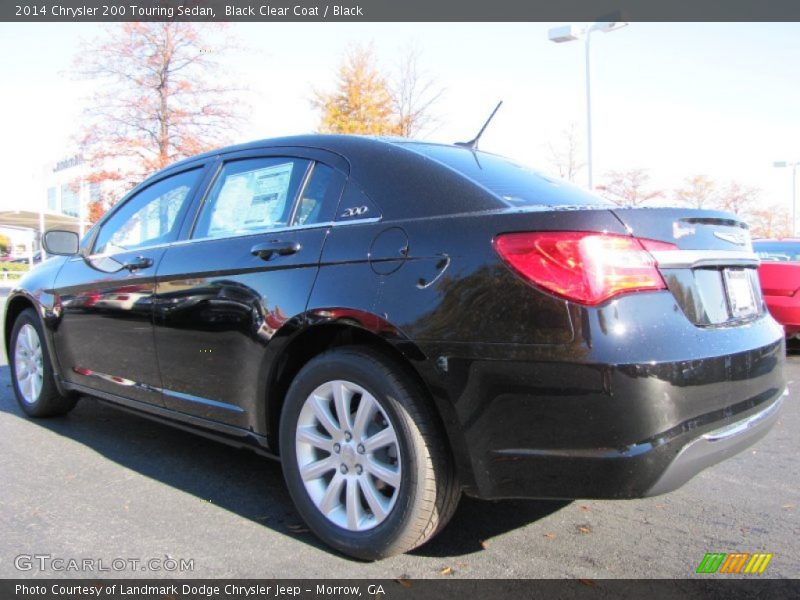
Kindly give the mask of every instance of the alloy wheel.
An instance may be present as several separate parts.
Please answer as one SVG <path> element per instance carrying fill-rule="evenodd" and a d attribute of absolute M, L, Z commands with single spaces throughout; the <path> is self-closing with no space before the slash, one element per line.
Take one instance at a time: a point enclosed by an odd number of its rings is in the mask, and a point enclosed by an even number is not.
<path fill-rule="evenodd" d="M 295 439 L 297 461 L 301 478 L 310 497 L 319 511 L 331 522 L 350 531 L 364 531 L 374 528 L 387 518 L 396 502 L 401 482 L 401 456 L 396 431 L 377 399 L 363 387 L 349 381 L 335 380 L 320 385 L 305 400 L 298 419 Z"/>
<path fill-rule="evenodd" d="M 20 392 L 24 401 L 29 404 L 35 403 L 38 399 L 42 389 L 44 376 L 43 367 L 42 345 L 37 331 L 31 324 L 27 323 L 19 330 L 16 340 L 14 351 L 15 374 Z"/>

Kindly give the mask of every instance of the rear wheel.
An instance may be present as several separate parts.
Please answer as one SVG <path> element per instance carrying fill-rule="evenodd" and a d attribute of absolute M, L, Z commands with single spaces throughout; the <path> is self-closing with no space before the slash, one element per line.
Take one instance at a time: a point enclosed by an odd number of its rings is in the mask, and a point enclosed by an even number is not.
<path fill-rule="evenodd" d="M 77 400 L 74 396 L 65 397 L 60 394 L 56 385 L 40 322 L 35 311 L 30 308 L 21 312 L 14 324 L 11 335 L 9 349 L 10 368 L 15 393 L 18 403 L 27 414 L 34 417 L 47 417 L 65 414 L 74 408 Z"/>
<path fill-rule="evenodd" d="M 312 530 L 328 544 L 349 555 L 364 559 L 378 559 L 407 551 L 425 542 L 450 520 L 460 495 L 450 457 L 431 410 L 416 382 L 388 358 L 353 348 L 342 348 L 321 355 L 313 359 L 299 372 L 288 393 L 281 418 L 280 448 L 285 476 L 290 493 L 299 511 Z"/>

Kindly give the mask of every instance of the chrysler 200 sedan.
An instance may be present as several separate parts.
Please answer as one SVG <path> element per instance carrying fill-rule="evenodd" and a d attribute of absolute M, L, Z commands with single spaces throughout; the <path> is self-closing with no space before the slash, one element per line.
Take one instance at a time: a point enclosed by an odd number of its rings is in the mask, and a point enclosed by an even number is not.
<path fill-rule="evenodd" d="M 14 389 L 21 408 L 33 418 L 68 413 L 80 395 L 89 395 L 161 421 L 281 459 L 287 486 L 300 514 L 319 537 L 343 553 L 371 560 L 406 551 L 426 542 L 446 525 L 463 493 L 482 498 L 633 498 L 673 491 L 703 469 L 755 443 L 775 422 L 784 392 L 784 334 L 765 308 L 747 226 L 730 213 L 664 208 L 620 208 L 498 156 L 466 147 L 344 136 L 305 136 L 257 142 L 200 155 L 158 172 L 129 193 L 79 241 L 73 233 L 49 231 L 44 241 L 52 258 L 30 272 L 8 298 L 4 327 Z"/>

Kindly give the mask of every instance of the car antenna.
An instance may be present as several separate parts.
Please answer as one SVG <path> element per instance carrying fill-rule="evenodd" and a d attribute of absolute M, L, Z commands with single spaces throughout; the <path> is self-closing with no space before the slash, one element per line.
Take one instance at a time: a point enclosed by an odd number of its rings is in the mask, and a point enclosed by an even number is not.
<path fill-rule="evenodd" d="M 500 107 L 503 103 L 502 99 L 497 105 L 478 133 L 475 138 L 468 142 L 456 142 L 455 145 L 465 147 L 470 149 L 474 151 L 478 149 L 478 145 L 479 141 L 485 130 L 494 117 Z"/>

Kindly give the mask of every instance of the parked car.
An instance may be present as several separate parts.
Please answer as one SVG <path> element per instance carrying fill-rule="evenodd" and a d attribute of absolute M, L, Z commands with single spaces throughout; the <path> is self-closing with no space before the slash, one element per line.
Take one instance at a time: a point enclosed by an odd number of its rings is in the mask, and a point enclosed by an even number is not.
<path fill-rule="evenodd" d="M 8 262 L 23 264 L 27 264 L 31 262 L 29 256 L 16 256 L 18 257 L 11 258 Z M 32 263 L 36 264 L 40 263 L 42 259 L 41 251 L 36 251 L 33 255 Z"/>
<path fill-rule="evenodd" d="M 784 390 L 784 332 L 764 308 L 746 225 L 730 213 L 662 208 L 621 208 L 498 156 L 466 147 L 350 136 L 306 136 L 249 143 L 194 157 L 159 172 L 133 190 L 80 241 L 70 232 L 49 231 L 44 238 L 49 255 L 62 255 L 32 270 L 8 297 L 4 331 L 18 403 L 29 416 L 42 417 L 67 413 L 83 393 L 281 460 L 289 493 L 309 527 L 332 547 L 355 557 L 375 559 L 410 550 L 444 528 L 463 493 L 482 498 L 630 498 L 660 494 L 677 488 L 701 470 L 753 444 L 775 423 Z M 136 289 L 134 303 L 118 299 Z"/>
<path fill-rule="evenodd" d="M 787 338 L 800 338 L 800 287 L 800 239 L 765 239 L 753 241 L 753 246 L 761 261 L 759 269 L 759 277 L 765 301 L 772 316 L 783 325 Z"/>

